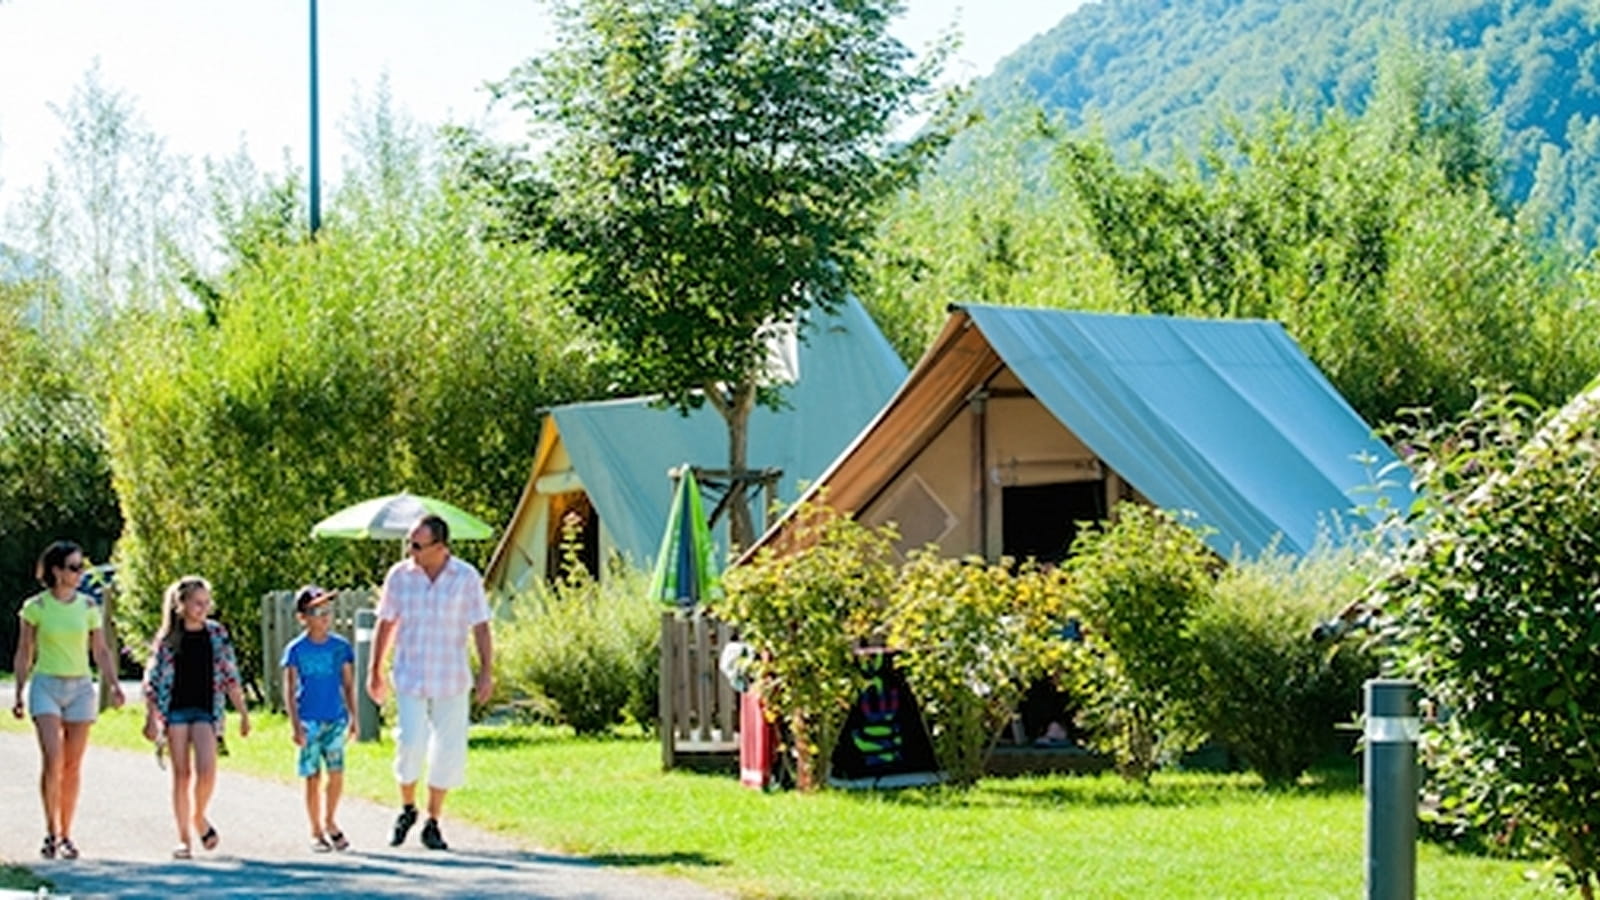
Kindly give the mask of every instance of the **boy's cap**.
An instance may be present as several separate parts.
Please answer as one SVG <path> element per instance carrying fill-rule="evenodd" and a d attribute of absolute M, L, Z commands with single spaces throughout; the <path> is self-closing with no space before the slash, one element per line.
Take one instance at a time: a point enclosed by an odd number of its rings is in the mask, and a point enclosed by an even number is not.
<path fill-rule="evenodd" d="M 295 596 L 295 604 L 296 612 L 303 613 L 312 607 L 330 602 L 337 595 L 337 591 L 332 591 L 316 585 L 306 585 L 299 589 Z"/>

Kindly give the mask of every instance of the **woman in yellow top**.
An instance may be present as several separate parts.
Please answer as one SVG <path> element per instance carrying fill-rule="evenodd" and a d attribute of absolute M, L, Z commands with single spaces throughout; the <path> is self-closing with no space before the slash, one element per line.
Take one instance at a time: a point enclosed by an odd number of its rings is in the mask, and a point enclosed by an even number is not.
<path fill-rule="evenodd" d="M 92 648 L 101 676 L 109 680 L 113 704 L 120 707 L 125 699 L 115 677 L 117 671 L 102 630 L 102 611 L 91 597 L 76 590 L 85 564 L 81 547 L 71 541 L 58 541 L 48 546 L 39 558 L 36 575 L 46 590 L 25 601 L 20 612 L 21 628 L 14 664 L 16 695 L 12 714 L 19 719 L 24 715 L 24 688 L 43 756 L 40 789 L 48 829 L 40 854 L 45 858 L 76 859 L 79 852 L 69 835 L 80 791 L 81 765 L 91 724 L 97 717 L 98 697 L 86 649 Z"/>

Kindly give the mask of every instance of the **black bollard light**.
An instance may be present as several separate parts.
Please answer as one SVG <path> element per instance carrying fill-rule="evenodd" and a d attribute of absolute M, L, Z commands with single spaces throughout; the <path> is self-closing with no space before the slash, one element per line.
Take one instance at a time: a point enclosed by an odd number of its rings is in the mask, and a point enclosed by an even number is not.
<path fill-rule="evenodd" d="M 1366 897 L 1370 900 L 1413 900 L 1415 893 L 1415 869 L 1418 789 L 1416 746 L 1420 731 L 1415 684 L 1409 680 L 1379 678 L 1366 681 L 1364 693 L 1365 723 L 1365 746 L 1363 772 L 1366 795 Z"/>

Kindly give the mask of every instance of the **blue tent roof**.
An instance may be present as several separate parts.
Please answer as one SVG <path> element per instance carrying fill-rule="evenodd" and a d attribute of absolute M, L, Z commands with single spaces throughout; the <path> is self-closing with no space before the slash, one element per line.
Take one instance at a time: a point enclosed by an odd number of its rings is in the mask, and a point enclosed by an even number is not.
<path fill-rule="evenodd" d="M 965 305 L 953 308 L 949 322 L 890 403 L 817 482 L 829 489 L 829 502 L 842 509 L 865 510 L 969 398 L 1005 367 L 1069 431 L 1146 499 L 1164 509 L 1194 511 L 1211 547 L 1223 555 L 1254 555 L 1271 546 L 1294 554 L 1311 550 L 1323 530 L 1379 517 L 1381 506 L 1407 507 L 1412 499 L 1408 478 L 1390 449 L 1379 440 L 1277 322 L 1082 313 L 1064 310 Z M 782 522 L 758 543 L 772 543 L 782 531 Z"/>
<path fill-rule="evenodd" d="M 1219 552 L 1259 553 L 1276 539 L 1281 550 L 1303 553 L 1315 545 L 1319 527 L 1362 506 L 1370 517 L 1379 516 L 1377 472 L 1397 460 L 1276 321 L 1214 320 L 1062 312 L 968 305 L 964 308 L 993 348 L 1037 399 L 1099 456 L 1159 507 L 1198 512 L 1201 524 L 1217 530 L 1210 542 Z M 1380 494 L 1403 508 L 1412 501 L 1407 478 L 1390 476 Z"/>
<path fill-rule="evenodd" d="M 716 411 L 707 406 L 683 416 L 676 410 L 653 407 L 648 397 L 557 406 L 549 415 L 590 500 L 618 550 L 636 565 L 648 566 L 653 559 L 669 514 L 673 491 L 667 470 L 684 463 L 711 469 L 726 469 L 729 455 L 726 423 Z M 893 394 L 908 370 L 857 300 L 851 296 L 835 315 L 810 322 L 798 349 L 799 379 L 783 391 L 785 409 L 754 409 L 749 424 L 748 464 L 751 469 L 774 468 L 782 470 L 779 498 L 791 502 L 849 442 Z M 726 516 L 714 534 L 720 553 L 726 553 Z M 759 491 L 752 498 L 753 521 L 764 522 Z"/>

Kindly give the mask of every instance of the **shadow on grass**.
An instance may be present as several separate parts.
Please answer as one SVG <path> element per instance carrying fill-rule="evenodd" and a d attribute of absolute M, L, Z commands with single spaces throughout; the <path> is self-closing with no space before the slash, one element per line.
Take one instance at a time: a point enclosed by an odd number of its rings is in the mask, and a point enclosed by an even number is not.
<path fill-rule="evenodd" d="M 1159 774 L 1148 784 L 1131 783 L 1113 774 L 1033 776 L 1010 778 L 987 777 L 976 787 L 966 790 L 945 785 L 886 791 L 865 791 L 848 794 L 867 802 L 930 808 L 1053 808 L 1062 806 L 1175 808 L 1218 805 L 1275 796 L 1321 797 L 1360 793 L 1359 762 L 1348 756 L 1321 761 L 1292 786 L 1267 786 L 1256 775 L 1198 772 Z"/>
<path fill-rule="evenodd" d="M 728 861 L 710 857 L 698 852 L 672 852 L 649 854 L 601 854 L 584 857 L 586 860 L 600 866 L 609 867 L 644 867 L 674 865 L 702 867 L 720 867 L 728 865 Z"/>
<path fill-rule="evenodd" d="M 551 744 L 558 743 L 564 739 L 554 735 L 546 737 L 530 733 L 526 730 L 497 729 L 474 732 L 469 732 L 468 744 L 470 749 L 485 750 L 517 749 L 540 744 Z"/>
<path fill-rule="evenodd" d="M 358 896 L 366 897 L 511 896 L 613 897 L 704 895 L 692 886 L 681 893 L 676 882 L 601 871 L 605 869 L 669 864 L 711 866 L 727 864 L 695 853 L 574 857 L 516 851 L 434 854 L 395 852 L 354 852 L 325 860 L 274 861 L 226 858 L 152 863 L 103 860 L 77 860 L 70 865 L 53 864 L 50 873 L 63 890 L 80 895 L 130 897 L 216 896 L 221 897 L 305 897 Z"/>

